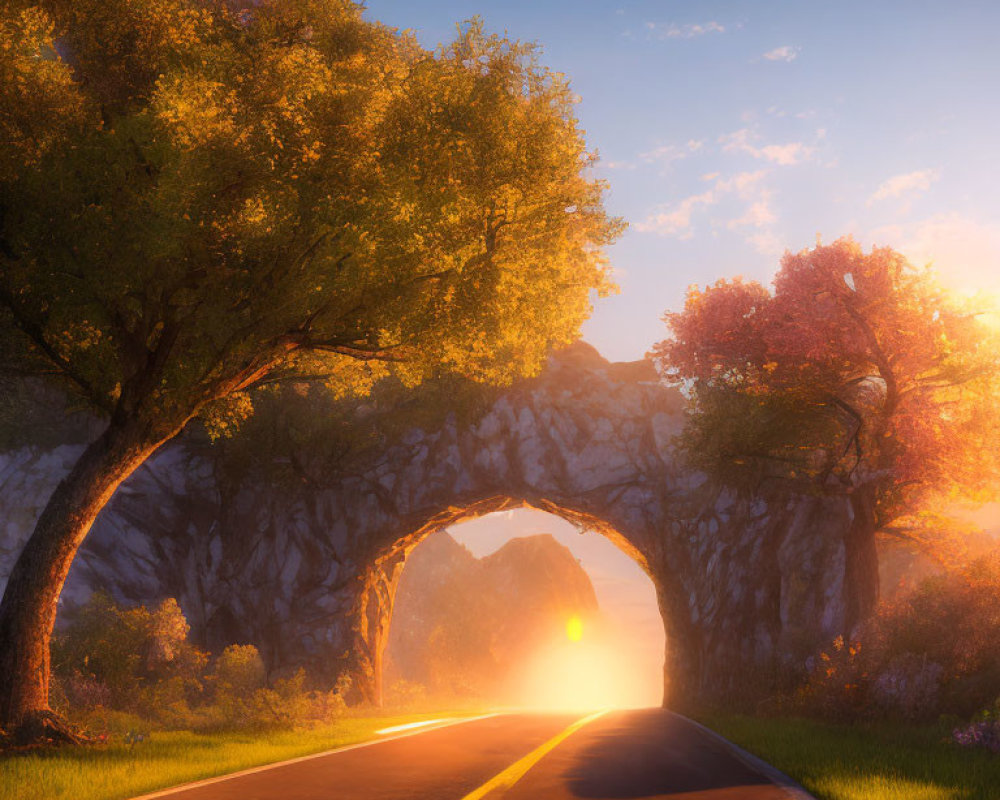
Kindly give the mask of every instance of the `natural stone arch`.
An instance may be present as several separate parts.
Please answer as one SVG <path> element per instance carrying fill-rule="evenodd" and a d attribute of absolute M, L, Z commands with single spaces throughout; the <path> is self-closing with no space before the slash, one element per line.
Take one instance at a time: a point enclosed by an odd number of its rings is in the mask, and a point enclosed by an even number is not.
<path fill-rule="evenodd" d="M 408 535 L 402 536 L 365 571 L 364 587 L 358 598 L 358 606 L 353 615 L 358 622 L 355 632 L 353 675 L 361 684 L 365 699 L 380 705 L 383 693 L 384 654 L 394 610 L 396 592 L 408 554 L 429 535 L 489 514 L 521 508 L 527 508 L 543 511 L 568 521 L 580 529 L 600 533 L 636 562 L 651 580 L 656 591 L 659 610 L 665 622 L 670 618 L 664 611 L 666 600 L 670 595 L 667 587 L 661 585 L 641 550 L 637 549 L 632 539 L 622 534 L 607 521 L 577 509 L 556 504 L 553 500 L 508 496 L 491 496 L 459 506 L 451 506 L 431 516 Z M 664 687 L 670 679 L 664 660 Z M 665 629 L 667 652 L 669 653 L 670 631 Z"/>
<path fill-rule="evenodd" d="M 203 644 L 220 647 L 234 640 L 257 643 L 272 668 L 303 664 L 331 678 L 346 668 L 365 697 L 378 698 L 377 664 L 401 562 L 420 537 L 465 515 L 524 503 L 605 531 L 633 554 L 654 581 L 667 634 L 667 693 L 673 701 L 705 701 L 764 691 L 777 670 L 801 670 L 806 656 L 823 641 L 850 630 L 871 609 L 878 587 L 871 514 L 859 496 L 800 495 L 777 490 L 741 497 L 684 468 L 672 441 L 683 425 L 684 403 L 678 393 L 661 385 L 650 363 L 609 364 L 587 345 L 576 345 L 553 357 L 543 375 L 510 386 L 476 419 L 462 422 L 452 415 L 429 430 L 413 428 L 384 450 L 345 465 L 318 484 L 274 489 L 250 476 L 236 487 L 220 487 L 210 453 L 182 441 L 165 448 L 124 486 L 96 525 L 70 575 L 70 594 L 100 585 L 129 602 L 176 596 Z M 24 465 L 40 455 L 9 453 L 0 465 L 0 486 L 24 479 Z M 50 486 L 20 487 L 22 518 L 26 498 L 42 504 Z"/>
<path fill-rule="evenodd" d="M 354 675 L 370 685 L 369 697 L 377 698 L 379 658 L 390 616 L 394 588 L 406 553 L 425 535 L 457 521 L 464 514 L 477 515 L 512 505 L 525 505 L 554 513 L 604 533 L 642 565 L 654 584 L 666 633 L 665 699 L 711 699 L 755 690 L 746 683 L 765 684 L 779 669 L 796 669 L 819 642 L 851 629 L 874 599 L 875 564 L 856 551 L 871 535 L 852 498 L 790 495 L 739 497 L 682 468 L 672 443 L 683 423 L 684 404 L 676 392 L 661 386 L 650 363 L 608 364 L 589 348 L 578 346 L 557 356 L 542 377 L 513 386 L 473 423 L 463 426 L 450 422 L 435 431 L 416 431 L 389 452 L 367 480 L 392 488 L 393 497 L 384 522 L 370 528 L 366 538 L 374 547 L 357 608 Z"/>

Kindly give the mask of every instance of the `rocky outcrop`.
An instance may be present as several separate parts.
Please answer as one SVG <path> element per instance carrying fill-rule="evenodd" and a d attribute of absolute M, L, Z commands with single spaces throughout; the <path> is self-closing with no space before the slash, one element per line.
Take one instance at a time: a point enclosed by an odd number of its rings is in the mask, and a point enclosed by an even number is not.
<path fill-rule="evenodd" d="M 411 555 L 402 574 L 396 595 L 386 651 L 386 683 L 398 678 L 421 684 L 434 696 L 462 696 L 498 699 L 505 683 L 518 666 L 555 637 L 562 637 L 569 618 L 592 619 L 598 611 L 596 596 L 590 579 L 569 550 L 547 533 L 513 539 L 484 559 L 477 559 L 445 531 L 431 534 Z"/>
<path fill-rule="evenodd" d="M 816 645 L 850 629 L 869 611 L 877 595 L 877 568 L 870 510 L 862 495 L 809 496 L 775 492 L 741 497 L 684 468 L 671 442 L 683 423 L 683 398 L 660 384 L 650 363 L 610 364 L 582 343 L 554 356 L 542 376 L 514 384 L 472 420 L 451 415 L 429 429 L 413 428 L 374 455 L 366 454 L 317 480 L 278 486 L 252 474 L 223 492 L 209 452 L 182 442 L 167 446 L 125 484 L 99 519 L 71 573 L 66 595 L 75 598 L 99 584 L 123 601 L 177 596 L 199 642 L 212 648 L 235 641 L 256 643 L 272 669 L 301 664 L 329 678 L 346 669 L 368 699 L 379 698 L 383 655 L 394 593 L 406 555 L 427 535 L 469 517 L 527 504 L 604 533 L 643 567 L 655 585 L 667 636 L 665 687 L 672 702 L 710 701 L 761 693 L 779 670 L 798 670 Z M 69 449 L 44 453 L 17 451 L 0 456 L 0 519 L 4 519 L 4 558 L 9 561 L 55 482 L 73 459 Z"/>

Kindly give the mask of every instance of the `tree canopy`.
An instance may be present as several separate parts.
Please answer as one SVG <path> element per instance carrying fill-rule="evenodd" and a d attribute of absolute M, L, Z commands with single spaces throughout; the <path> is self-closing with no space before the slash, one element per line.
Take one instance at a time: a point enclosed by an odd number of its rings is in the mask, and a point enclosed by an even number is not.
<path fill-rule="evenodd" d="M 585 174 L 592 160 L 572 112 L 573 97 L 564 79 L 539 65 L 534 48 L 485 34 L 477 20 L 464 26 L 455 42 L 432 55 L 409 37 L 365 19 L 350 1 L 281 0 L 241 6 L 213 1 L 51 0 L 10 6 L 0 21 L 0 126 L 9 145 L 0 159 L 0 306 L 6 326 L 4 355 L 18 370 L 56 374 L 108 415 L 142 416 L 171 427 L 207 405 L 276 372 L 328 378 L 343 388 L 366 384 L 371 370 L 354 368 L 345 358 L 406 363 L 410 381 L 440 365 L 486 381 L 537 370 L 549 346 L 572 339 L 589 311 L 589 291 L 609 289 L 601 251 L 621 227 L 602 210 L 602 185 Z"/>
<path fill-rule="evenodd" d="M 693 407 L 684 440 L 693 462 L 731 484 L 756 487 L 761 481 L 777 480 L 813 491 L 873 491 L 879 525 L 884 531 L 927 528 L 926 512 L 940 510 L 946 501 L 960 495 L 981 500 L 996 494 L 1000 481 L 1000 355 L 997 332 L 984 321 L 982 300 L 966 301 L 942 289 L 929 268 L 916 269 L 890 247 L 865 252 L 850 238 L 832 244 L 784 256 L 771 291 L 754 282 L 723 280 L 703 290 L 691 288 L 683 311 L 665 315 L 671 335 L 652 351 L 668 379 L 689 388 Z"/>

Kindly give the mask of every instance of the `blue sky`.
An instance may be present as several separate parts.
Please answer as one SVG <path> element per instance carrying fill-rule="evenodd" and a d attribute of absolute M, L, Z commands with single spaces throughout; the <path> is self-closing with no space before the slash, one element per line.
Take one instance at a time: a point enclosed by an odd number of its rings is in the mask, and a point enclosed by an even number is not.
<path fill-rule="evenodd" d="M 583 336 L 612 360 L 638 359 L 663 333 L 662 312 L 681 307 L 686 287 L 737 274 L 768 281 L 783 253 L 851 233 L 864 244 L 894 245 L 917 263 L 935 262 L 945 280 L 957 287 L 1000 289 L 1000 155 L 1000 108 L 998 104 L 1000 4 L 988 2 L 698 2 L 428 1 L 368 0 L 368 16 L 394 26 L 413 29 L 426 47 L 452 38 L 455 22 L 479 13 L 489 29 L 541 44 L 544 64 L 568 75 L 580 101 L 577 110 L 590 147 L 602 155 L 598 173 L 610 183 L 607 206 L 630 222 L 630 229 L 610 253 L 621 294 L 598 302 Z"/>

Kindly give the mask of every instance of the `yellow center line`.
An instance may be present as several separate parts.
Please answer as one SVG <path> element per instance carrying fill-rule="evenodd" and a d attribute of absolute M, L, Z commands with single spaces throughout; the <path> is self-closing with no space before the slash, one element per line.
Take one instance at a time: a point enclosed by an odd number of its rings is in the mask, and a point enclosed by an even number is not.
<path fill-rule="evenodd" d="M 462 800 L 480 800 L 495 791 L 505 791 L 509 789 L 533 766 L 558 745 L 576 731 L 605 714 L 608 710 L 603 710 L 580 719 L 573 723 L 560 733 L 540 746 L 530 753 L 501 772 L 485 784 L 465 796 Z"/>

